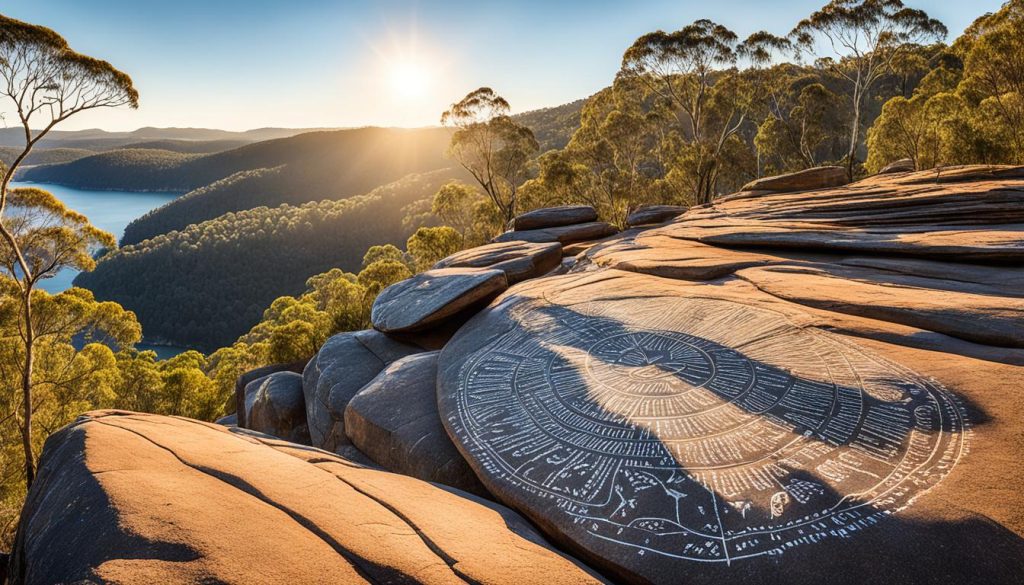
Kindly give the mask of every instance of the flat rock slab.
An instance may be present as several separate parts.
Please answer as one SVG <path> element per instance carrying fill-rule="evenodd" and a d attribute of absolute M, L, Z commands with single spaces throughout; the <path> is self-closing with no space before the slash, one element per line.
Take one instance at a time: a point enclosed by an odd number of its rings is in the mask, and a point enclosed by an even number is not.
<path fill-rule="evenodd" d="M 335 452 L 344 451 L 350 444 L 344 429 L 344 413 L 349 401 L 360 389 L 372 380 L 390 363 L 403 357 L 423 351 L 419 347 L 395 340 L 375 330 L 337 334 L 329 339 L 309 362 L 303 373 L 303 388 L 307 420 L 312 446 Z"/>
<path fill-rule="evenodd" d="M 650 205 L 640 207 L 629 214 L 626 220 L 626 224 L 631 227 L 664 223 L 671 220 L 687 211 L 687 207 L 674 205 Z"/>
<path fill-rule="evenodd" d="M 511 241 L 487 244 L 461 251 L 438 262 L 433 269 L 463 267 L 496 269 L 504 271 L 510 285 L 525 280 L 546 274 L 559 264 L 563 249 L 559 243 L 531 243 L 520 241 Z"/>
<path fill-rule="evenodd" d="M 301 444 L 311 444 L 307 424 L 302 375 L 294 372 L 282 371 L 273 373 L 253 381 L 246 386 L 246 428 Z"/>
<path fill-rule="evenodd" d="M 523 519 L 505 507 L 408 477 L 364 467 L 316 449 L 234 433 L 222 427 L 179 418 L 109 411 L 88 414 L 50 438 L 42 455 L 40 473 L 28 498 L 13 556 L 13 581 L 27 585 L 82 582 L 127 583 L 493 583 L 594 583 L 599 580 L 575 561 L 551 549 Z"/>
<path fill-rule="evenodd" d="M 570 205 L 538 209 L 520 215 L 514 218 L 512 226 L 514 230 L 531 230 L 592 222 L 597 220 L 598 214 L 592 206 L 584 205 Z"/>
<path fill-rule="evenodd" d="M 486 302 L 506 289 L 508 285 L 505 272 L 501 270 L 473 268 L 443 268 L 429 270 L 387 287 L 376 299 L 371 310 L 371 320 L 375 328 L 386 333 L 414 332 L 428 329 L 441 323 L 476 305 Z"/>
<path fill-rule="evenodd" d="M 527 230 L 517 230 L 505 232 L 494 238 L 494 242 L 524 241 L 529 242 L 558 242 L 564 245 L 582 241 L 601 239 L 615 234 L 619 231 L 612 225 L 602 222 L 592 222 L 566 226 Z"/>
<path fill-rule="evenodd" d="M 838 166 L 826 166 L 808 169 L 788 174 L 758 179 L 747 184 L 740 190 L 745 191 L 764 191 L 785 192 L 811 190 L 842 186 L 849 182 L 846 169 Z"/>
<path fill-rule="evenodd" d="M 1024 477 L 1024 466 L 1014 451 L 1024 444 L 1019 425 L 1024 397 L 1004 386 L 1021 368 L 957 356 L 952 342 L 939 354 L 829 332 L 876 327 L 871 321 L 793 305 L 733 277 L 710 286 L 612 270 L 599 270 L 526 282 L 514 287 L 463 327 L 440 354 L 438 385 L 439 409 L 449 433 L 491 494 L 528 516 L 551 537 L 588 562 L 623 582 L 686 583 L 862 583 L 865 567 L 885 582 L 1012 582 L 1024 567 L 1024 520 L 1013 508 L 1017 496 L 1001 487 L 1011 477 Z M 914 340 L 918 334 L 893 324 L 889 339 Z M 971 433 L 981 444 L 967 454 Z"/>
<path fill-rule="evenodd" d="M 353 444 L 373 461 L 387 470 L 424 480 L 443 484 L 486 497 L 487 492 L 449 438 L 439 418 L 436 397 L 437 359 L 439 351 L 411 355 L 392 363 L 352 398 L 345 411 L 345 430 Z"/>

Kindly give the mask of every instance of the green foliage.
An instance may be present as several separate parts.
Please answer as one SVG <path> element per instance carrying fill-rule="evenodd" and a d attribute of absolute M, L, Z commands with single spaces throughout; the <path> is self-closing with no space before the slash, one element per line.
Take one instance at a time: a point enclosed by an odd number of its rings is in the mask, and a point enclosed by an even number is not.
<path fill-rule="evenodd" d="M 420 228 L 408 238 L 406 247 L 409 254 L 412 258 L 417 272 L 428 270 L 440 260 L 462 249 L 464 239 L 458 231 L 448 226 Z"/>
<path fill-rule="evenodd" d="M 341 200 L 271 208 L 259 208 L 227 215 L 116 250 L 102 258 L 94 272 L 81 274 L 75 283 L 93 290 L 99 298 L 114 300 L 137 314 L 151 337 L 209 350 L 229 344 L 259 321 L 262 311 L 279 296 L 299 294 L 310 276 L 338 268 L 350 272 L 360 269 L 363 252 L 372 244 L 402 244 L 413 230 L 403 225 L 403 207 L 411 202 L 428 198 L 452 176 L 450 171 L 437 171 L 422 175 L 412 175 L 361 196 Z"/>
<path fill-rule="evenodd" d="M 518 188 L 527 176 L 527 164 L 540 148 L 532 130 L 509 117 L 510 106 L 507 101 L 489 88 L 483 87 L 468 94 L 442 114 L 441 124 L 455 128 L 447 153 L 469 172 L 508 222 L 517 214 L 517 196 Z"/>
<path fill-rule="evenodd" d="M 979 163 L 1022 164 L 1024 158 L 1024 2 L 1017 0 L 1006 3 L 998 12 L 979 18 L 953 46 L 952 53 L 940 53 L 936 67 L 922 80 L 909 99 L 895 98 L 886 103 L 880 116 L 869 132 L 867 169 L 873 171 L 898 158 L 911 158 L 919 170 L 952 164 Z"/>
<path fill-rule="evenodd" d="M 476 246 L 487 242 L 502 230 L 503 224 L 500 210 L 495 206 L 491 200 L 483 196 L 477 189 L 460 182 L 451 182 L 446 184 L 435 194 L 431 203 L 431 212 L 441 220 L 443 224 L 456 230 L 460 236 L 462 247 Z M 521 202 L 523 209 L 529 209 L 528 203 Z M 561 151 L 551 151 L 553 155 Z"/>

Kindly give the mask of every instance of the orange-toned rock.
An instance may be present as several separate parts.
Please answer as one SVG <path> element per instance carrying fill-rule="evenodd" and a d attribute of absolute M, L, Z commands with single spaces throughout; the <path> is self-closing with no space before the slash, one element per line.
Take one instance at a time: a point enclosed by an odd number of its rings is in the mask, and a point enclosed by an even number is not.
<path fill-rule="evenodd" d="M 746 192 L 759 191 L 788 192 L 812 190 L 840 186 L 849 182 L 846 169 L 836 166 L 825 166 L 808 169 L 787 174 L 757 179 L 745 185 L 741 190 Z"/>
<path fill-rule="evenodd" d="M 85 416 L 49 438 L 42 456 L 39 476 L 29 495 L 13 553 L 12 581 L 25 585 L 88 582 L 119 583 L 238 583 L 285 584 L 308 583 L 507 583 L 512 584 L 595 583 L 599 580 L 574 560 L 551 549 L 525 521 L 507 508 L 415 479 L 358 465 L 316 449 L 256 437 L 191 420 L 121 412 L 97 412 Z"/>
<path fill-rule="evenodd" d="M 865 566 L 881 582 L 1013 583 L 1024 568 L 1024 519 L 1016 510 L 1016 486 L 1024 479 L 1022 420 L 1024 397 L 1012 380 L 1024 380 L 1024 351 L 977 344 L 895 323 L 796 304 L 759 290 L 739 274 L 703 284 L 606 269 L 524 282 L 512 288 L 462 328 L 440 354 L 438 404 L 449 432 L 491 493 L 529 517 L 556 542 L 621 582 L 686 583 L 863 583 Z"/>

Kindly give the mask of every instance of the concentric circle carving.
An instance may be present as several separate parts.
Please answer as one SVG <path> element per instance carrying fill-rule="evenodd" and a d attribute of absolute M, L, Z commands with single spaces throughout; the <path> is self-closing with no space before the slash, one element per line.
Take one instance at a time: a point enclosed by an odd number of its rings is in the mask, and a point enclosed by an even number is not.
<path fill-rule="evenodd" d="M 707 562 L 728 562 L 768 554 L 831 537 L 848 537 L 907 504 L 946 475 L 964 451 L 965 423 L 959 403 L 943 388 L 836 335 L 793 325 L 782 314 L 725 301 L 702 299 L 655 298 L 600 301 L 567 307 L 530 299 L 506 311 L 514 326 L 465 357 L 452 384 L 442 383 L 442 413 L 454 437 L 486 483 L 506 501 L 583 546 L 615 547 L 622 555 L 653 555 Z"/>

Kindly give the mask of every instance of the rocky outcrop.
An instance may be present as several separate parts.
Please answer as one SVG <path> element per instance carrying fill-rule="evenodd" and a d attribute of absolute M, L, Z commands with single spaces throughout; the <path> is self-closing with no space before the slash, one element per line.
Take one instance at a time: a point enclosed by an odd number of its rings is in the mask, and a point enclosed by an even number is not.
<path fill-rule="evenodd" d="M 789 192 L 813 190 L 841 186 L 848 183 L 849 179 L 845 168 L 836 166 L 823 166 L 804 170 L 792 173 L 758 179 L 746 184 L 740 191 L 749 192 L 765 191 L 778 192 Z"/>
<path fill-rule="evenodd" d="M 344 459 L 246 431 L 165 418 L 101 415 L 64 431 L 47 448 L 15 553 L 15 571 L 74 581 L 88 565 L 93 581 L 141 574 L 148 581 L 448 580 L 450 570 L 464 581 L 573 581 L 590 575 L 545 544 L 515 513 L 442 484 L 461 486 L 514 509 L 561 549 L 622 583 L 862 584 L 865 576 L 884 583 L 1016 583 L 1024 567 L 1024 518 L 1016 511 L 1024 472 L 1024 397 L 1024 167 L 956 167 L 878 176 L 832 188 L 824 171 L 765 182 L 678 215 L 602 237 L 554 237 L 591 224 L 538 227 L 504 235 L 547 232 L 565 258 L 543 275 L 532 246 L 519 240 L 455 254 L 446 266 L 390 287 L 374 311 L 374 329 L 330 338 L 304 371 L 303 390 L 313 444 L 348 455 Z M 84 526 L 95 527 L 108 552 L 102 558 L 81 535 Z M 47 566 L 41 551 L 74 550 Z M 487 288 L 488 278 L 518 283 Z"/>
<path fill-rule="evenodd" d="M 503 270 L 474 268 L 443 268 L 426 271 L 390 286 L 380 293 L 372 307 L 371 320 L 375 328 L 386 333 L 400 333 L 420 331 L 434 327 L 449 319 L 457 317 L 460 313 L 488 301 L 508 287 L 507 279 Z"/>
<path fill-rule="evenodd" d="M 494 238 L 493 242 L 502 242 L 521 241 L 538 243 L 549 242 L 558 242 L 565 245 L 577 242 L 600 239 L 615 234 L 618 230 L 612 225 L 602 222 L 591 222 L 578 224 L 521 231 L 519 230 L 506 232 Z"/>
<path fill-rule="evenodd" d="M 488 244 L 464 250 L 441 260 L 433 268 L 452 268 L 463 267 L 502 270 L 505 274 L 510 285 L 525 280 L 542 276 L 558 266 L 562 255 L 562 246 L 557 243 L 530 243 L 519 241 L 511 241 Z"/>
<path fill-rule="evenodd" d="M 301 360 L 293 363 L 275 364 L 269 365 L 245 372 L 236 379 L 234 388 L 235 402 L 235 411 L 236 419 L 234 424 L 242 427 L 246 427 L 245 412 L 245 389 L 250 382 L 276 372 L 287 371 L 301 373 L 309 360 Z"/>
<path fill-rule="evenodd" d="M 571 558 L 553 550 L 524 520 L 507 508 L 411 478 L 366 467 L 309 447 L 234 433 L 223 427 L 176 418 L 116 412 L 88 414 L 48 439 L 38 479 L 28 497 L 13 554 L 12 582 L 26 585 L 80 582 L 143 583 L 402 583 L 594 583 L 599 580 Z"/>
<path fill-rule="evenodd" d="M 512 229 L 516 231 L 533 230 L 594 222 L 598 219 L 598 214 L 592 206 L 586 205 L 570 205 L 538 209 L 524 213 L 513 219 Z"/>
<path fill-rule="evenodd" d="M 354 445 L 374 462 L 387 470 L 425 480 L 443 484 L 486 497 L 486 491 L 448 437 L 438 415 L 435 385 L 437 374 L 437 351 L 408 356 L 392 363 L 352 398 L 345 411 L 345 431 Z"/>
<path fill-rule="evenodd" d="M 685 212 L 687 208 L 683 206 L 671 205 L 646 205 L 638 208 L 628 215 L 626 221 L 627 226 L 632 227 L 657 224 L 663 223 L 675 218 Z"/>
<path fill-rule="evenodd" d="M 287 371 L 274 373 L 249 383 L 246 388 L 246 428 L 300 444 L 311 444 L 306 418 L 306 410 L 303 392 L 302 375 Z"/>
<path fill-rule="evenodd" d="M 351 445 L 344 430 L 344 413 L 349 401 L 360 389 L 372 380 L 389 364 L 403 357 L 423 351 L 418 347 L 395 340 L 375 330 L 359 331 L 332 336 L 309 362 L 303 373 L 303 389 L 307 421 L 312 446 L 334 452 L 345 451 Z"/>

